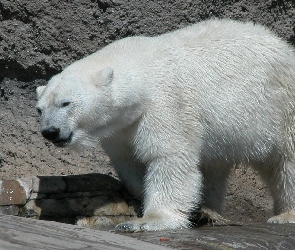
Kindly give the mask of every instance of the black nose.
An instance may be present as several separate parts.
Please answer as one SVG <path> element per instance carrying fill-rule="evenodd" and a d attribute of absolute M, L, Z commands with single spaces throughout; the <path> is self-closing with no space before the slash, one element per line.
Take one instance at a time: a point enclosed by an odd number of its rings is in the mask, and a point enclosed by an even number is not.
<path fill-rule="evenodd" d="M 45 139 L 46 138 L 48 140 L 53 141 L 57 140 L 59 138 L 60 130 L 60 129 L 55 127 L 51 127 L 47 129 L 44 129 L 41 133 Z"/>

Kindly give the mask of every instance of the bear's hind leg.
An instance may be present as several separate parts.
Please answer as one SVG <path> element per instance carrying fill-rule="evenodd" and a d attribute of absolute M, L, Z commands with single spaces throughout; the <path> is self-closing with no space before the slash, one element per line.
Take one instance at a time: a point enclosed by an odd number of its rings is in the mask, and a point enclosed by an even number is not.
<path fill-rule="evenodd" d="M 275 216 L 270 218 L 267 222 L 270 223 L 277 223 L 281 224 L 286 223 L 295 223 L 295 161 L 287 161 L 280 164 L 282 166 L 272 166 L 270 169 L 262 171 L 263 170 L 259 169 L 261 174 L 263 178 L 266 182 L 270 190 L 272 196 L 274 200 L 274 212 Z"/>
<path fill-rule="evenodd" d="M 213 225 L 227 225 L 232 223 L 230 221 L 221 216 L 224 199 L 226 192 L 226 186 L 228 177 L 230 172 L 230 168 L 223 166 L 202 166 L 202 171 L 204 179 L 203 190 L 203 201 L 201 210 L 197 214 L 197 218 L 196 223 L 204 220 L 208 222 L 208 224 Z"/>

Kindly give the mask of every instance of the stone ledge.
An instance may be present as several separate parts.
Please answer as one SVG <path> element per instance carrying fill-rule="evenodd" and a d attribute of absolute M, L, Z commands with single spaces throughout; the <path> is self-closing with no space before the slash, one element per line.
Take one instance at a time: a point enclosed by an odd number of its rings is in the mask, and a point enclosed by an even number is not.
<path fill-rule="evenodd" d="M 49 220 L 64 221 L 93 228 L 104 228 L 126 220 L 139 214 L 140 208 L 139 202 L 126 192 L 119 181 L 110 176 L 101 174 L 86 174 L 88 175 L 65 176 L 36 176 L 23 178 L 15 180 L 4 180 L 0 181 L 1 190 L 0 197 L 0 214 L 13 215 L 17 215 Z"/>
<path fill-rule="evenodd" d="M 93 230 L 88 228 L 51 221 L 44 221 L 27 218 L 23 218 L 15 216 L 0 215 L 0 250 L 21 250 L 44 249 L 64 250 L 85 249 L 91 250 L 98 249 L 119 250 L 123 249 L 136 250 L 148 249 L 157 250 L 170 250 L 173 248 L 166 247 L 129 237 L 131 235 L 121 235 L 110 232 L 98 230 Z"/>

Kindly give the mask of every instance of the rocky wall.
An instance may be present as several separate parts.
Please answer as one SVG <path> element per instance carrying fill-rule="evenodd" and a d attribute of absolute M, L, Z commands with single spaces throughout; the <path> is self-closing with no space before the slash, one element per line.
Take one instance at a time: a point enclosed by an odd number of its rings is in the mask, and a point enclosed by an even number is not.
<path fill-rule="evenodd" d="M 213 0 L 203 1 L 184 0 L 180 1 L 169 0 L 147 1 L 127 0 L 129 1 L 113 0 L 75 0 L 63 1 L 0 0 L 0 81 L 5 77 L 28 81 L 40 78 L 48 78 L 60 71 L 68 64 L 93 52 L 113 41 L 127 36 L 142 35 L 152 36 L 176 29 L 204 19 L 216 17 L 258 22 L 274 30 L 277 34 L 295 45 L 295 12 L 294 1 L 286 0 L 233 0 L 217 1 Z"/>

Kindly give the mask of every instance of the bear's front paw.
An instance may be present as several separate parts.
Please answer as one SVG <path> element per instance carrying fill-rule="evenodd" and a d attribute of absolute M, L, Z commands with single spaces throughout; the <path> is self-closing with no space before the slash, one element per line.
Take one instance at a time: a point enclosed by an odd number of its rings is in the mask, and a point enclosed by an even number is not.
<path fill-rule="evenodd" d="M 291 211 L 291 212 L 282 213 L 282 214 L 272 217 L 269 219 L 268 219 L 267 223 L 275 223 L 280 224 L 291 223 L 295 223 L 295 211 Z"/>
<path fill-rule="evenodd" d="M 166 219 L 168 218 L 162 219 L 147 219 L 141 218 L 133 221 L 129 221 L 122 223 L 118 224 L 115 228 L 116 231 L 123 232 L 132 232 L 153 231 L 157 231 L 173 229 L 182 228 L 187 228 L 189 224 L 184 222 L 180 223 L 178 222 L 173 219 Z"/>
<path fill-rule="evenodd" d="M 136 232 L 145 231 L 149 231 L 148 228 L 149 228 L 147 224 L 148 223 L 139 223 L 127 222 L 126 222 L 118 224 L 115 228 L 115 230 L 121 232 Z"/>

